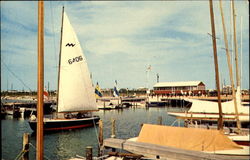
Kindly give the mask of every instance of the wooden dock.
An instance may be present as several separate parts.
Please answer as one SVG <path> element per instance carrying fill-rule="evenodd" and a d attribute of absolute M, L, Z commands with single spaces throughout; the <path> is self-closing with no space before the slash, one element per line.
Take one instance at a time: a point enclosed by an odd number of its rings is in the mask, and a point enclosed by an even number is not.
<path fill-rule="evenodd" d="M 199 160 L 203 159 L 210 160 L 247 160 L 250 158 L 249 156 L 245 156 L 243 157 L 230 155 L 230 156 L 223 155 L 219 155 L 207 153 L 196 151 L 192 151 L 186 150 L 170 147 L 162 146 L 158 145 L 139 142 L 134 141 L 130 141 L 122 139 L 109 138 L 104 140 L 104 147 L 109 148 L 113 148 L 120 149 L 131 152 L 132 153 L 144 155 L 145 157 L 155 159 L 179 160 Z"/>
<path fill-rule="evenodd" d="M 18 102 L 14 102 L 4 103 L 2 104 L 2 108 L 3 114 L 5 113 L 11 115 L 13 115 L 13 117 L 21 117 L 19 116 L 24 115 L 24 117 L 25 117 L 29 116 L 33 111 L 36 115 L 36 111 L 37 103 L 36 101 L 26 101 L 20 102 L 16 101 Z M 51 107 L 52 104 L 56 104 L 56 102 L 52 101 L 46 101 L 48 102 L 44 102 L 44 112 L 45 114 L 49 114 L 54 110 Z"/>
<path fill-rule="evenodd" d="M 167 96 L 169 97 L 164 96 L 159 98 L 161 98 L 161 100 L 169 100 L 173 99 L 176 100 L 180 100 L 185 98 L 192 99 L 204 100 L 209 101 L 213 101 L 217 102 L 218 100 L 218 98 L 214 96 Z M 233 95 L 224 96 L 226 95 L 221 95 L 221 100 L 222 102 L 229 101 L 233 99 L 232 96 Z M 241 100 L 243 102 L 250 102 L 250 98 L 249 95 L 242 95 Z"/>

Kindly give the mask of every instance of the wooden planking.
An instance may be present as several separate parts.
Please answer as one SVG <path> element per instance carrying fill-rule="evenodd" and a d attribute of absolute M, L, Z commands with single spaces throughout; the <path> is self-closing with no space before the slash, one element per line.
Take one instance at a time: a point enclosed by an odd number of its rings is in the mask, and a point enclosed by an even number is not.
<path fill-rule="evenodd" d="M 171 160 L 169 159 L 176 160 L 199 160 L 203 159 L 210 160 L 240 160 L 240 159 L 244 160 L 248 160 L 250 156 L 246 157 L 240 157 L 228 156 L 218 155 L 194 151 L 185 150 L 176 148 L 163 146 L 152 144 L 137 142 L 120 139 L 109 138 L 104 140 L 104 146 L 107 147 L 121 149 L 137 154 L 140 154 L 146 156 L 144 157 L 154 158 L 154 159 L 158 157 L 162 159 L 166 159 Z"/>

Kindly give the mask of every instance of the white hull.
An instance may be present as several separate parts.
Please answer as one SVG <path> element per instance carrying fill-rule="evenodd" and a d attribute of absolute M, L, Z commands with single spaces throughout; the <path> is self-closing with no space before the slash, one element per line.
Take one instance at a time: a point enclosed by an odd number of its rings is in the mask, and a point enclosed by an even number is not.
<path fill-rule="evenodd" d="M 216 120 L 216 122 L 219 117 L 219 114 L 217 113 L 186 113 L 172 112 L 168 112 L 168 115 L 175 116 L 175 117 L 185 119 L 183 118 L 190 119 L 188 118 L 193 119 L 204 119 L 209 120 L 209 118 L 212 122 L 212 120 Z M 223 120 L 226 121 L 235 121 L 235 114 L 224 114 L 223 116 Z M 242 114 L 238 116 L 240 117 L 239 118 L 241 122 L 249 122 L 249 115 L 247 114 Z"/>

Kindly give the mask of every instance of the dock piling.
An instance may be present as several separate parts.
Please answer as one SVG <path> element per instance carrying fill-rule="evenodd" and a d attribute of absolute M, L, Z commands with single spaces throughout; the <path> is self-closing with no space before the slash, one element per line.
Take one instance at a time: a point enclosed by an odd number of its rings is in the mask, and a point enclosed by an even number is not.
<path fill-rule="evenodd" d="M 116 137 L 115 132 L 115 119 L 112 119 L 112 123 L 111 134 L 111 138 L 115 138 Z"/>
<path fill-rule="evenodd" d="M 87 146 L 86 149 L 86 160 L 92 160 L 92 147 L 91 146 Z"/>
<path fill-rule="evenodd" d="M 162 125 L 162 116 L 159 116 L 158 119 L 158 125 Z"/>
<path fill-rule="evenodd" d="M 29 134 L 28 133 L 24 133 L 23 136 L 23 150 L 24 154 L 23 155 L 22 160 L 29 160 Z"/>
<path fill-rule="evenodd" d="M 103 151 L 103 124 L 102 120 L 99 120 L 99 146 L 98 155 L 101 156 Z"/>

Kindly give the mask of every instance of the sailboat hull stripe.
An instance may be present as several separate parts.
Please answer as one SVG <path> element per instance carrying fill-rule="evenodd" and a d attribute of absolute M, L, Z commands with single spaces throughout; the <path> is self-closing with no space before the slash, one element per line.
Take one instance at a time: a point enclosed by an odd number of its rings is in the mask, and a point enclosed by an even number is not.
<path fill-rule="evenodd" d="M 44 130 L 47 131 L 65 130 L 80 128 L 88 127 L 92 126 L 99 121 L 100 118 L 98 117 L 94 117 L 90 118 L 78 119 L 73 120 L 63 121 L 44 121 Z M 37 122 L 35 121 L 29 121 L 30 126 L 33 131 L 36 131 Z"/>
<path fill-rule="evenodd" d="M 43 130 L 47 131 L 58 130 L 65 130 L 72 129 L 81 128 L 93 126 L 93 124 L 83 124 L 85 125 L 80 125 L 76 126 L 66 127 L 52 128 L 46 128 Z"/>

